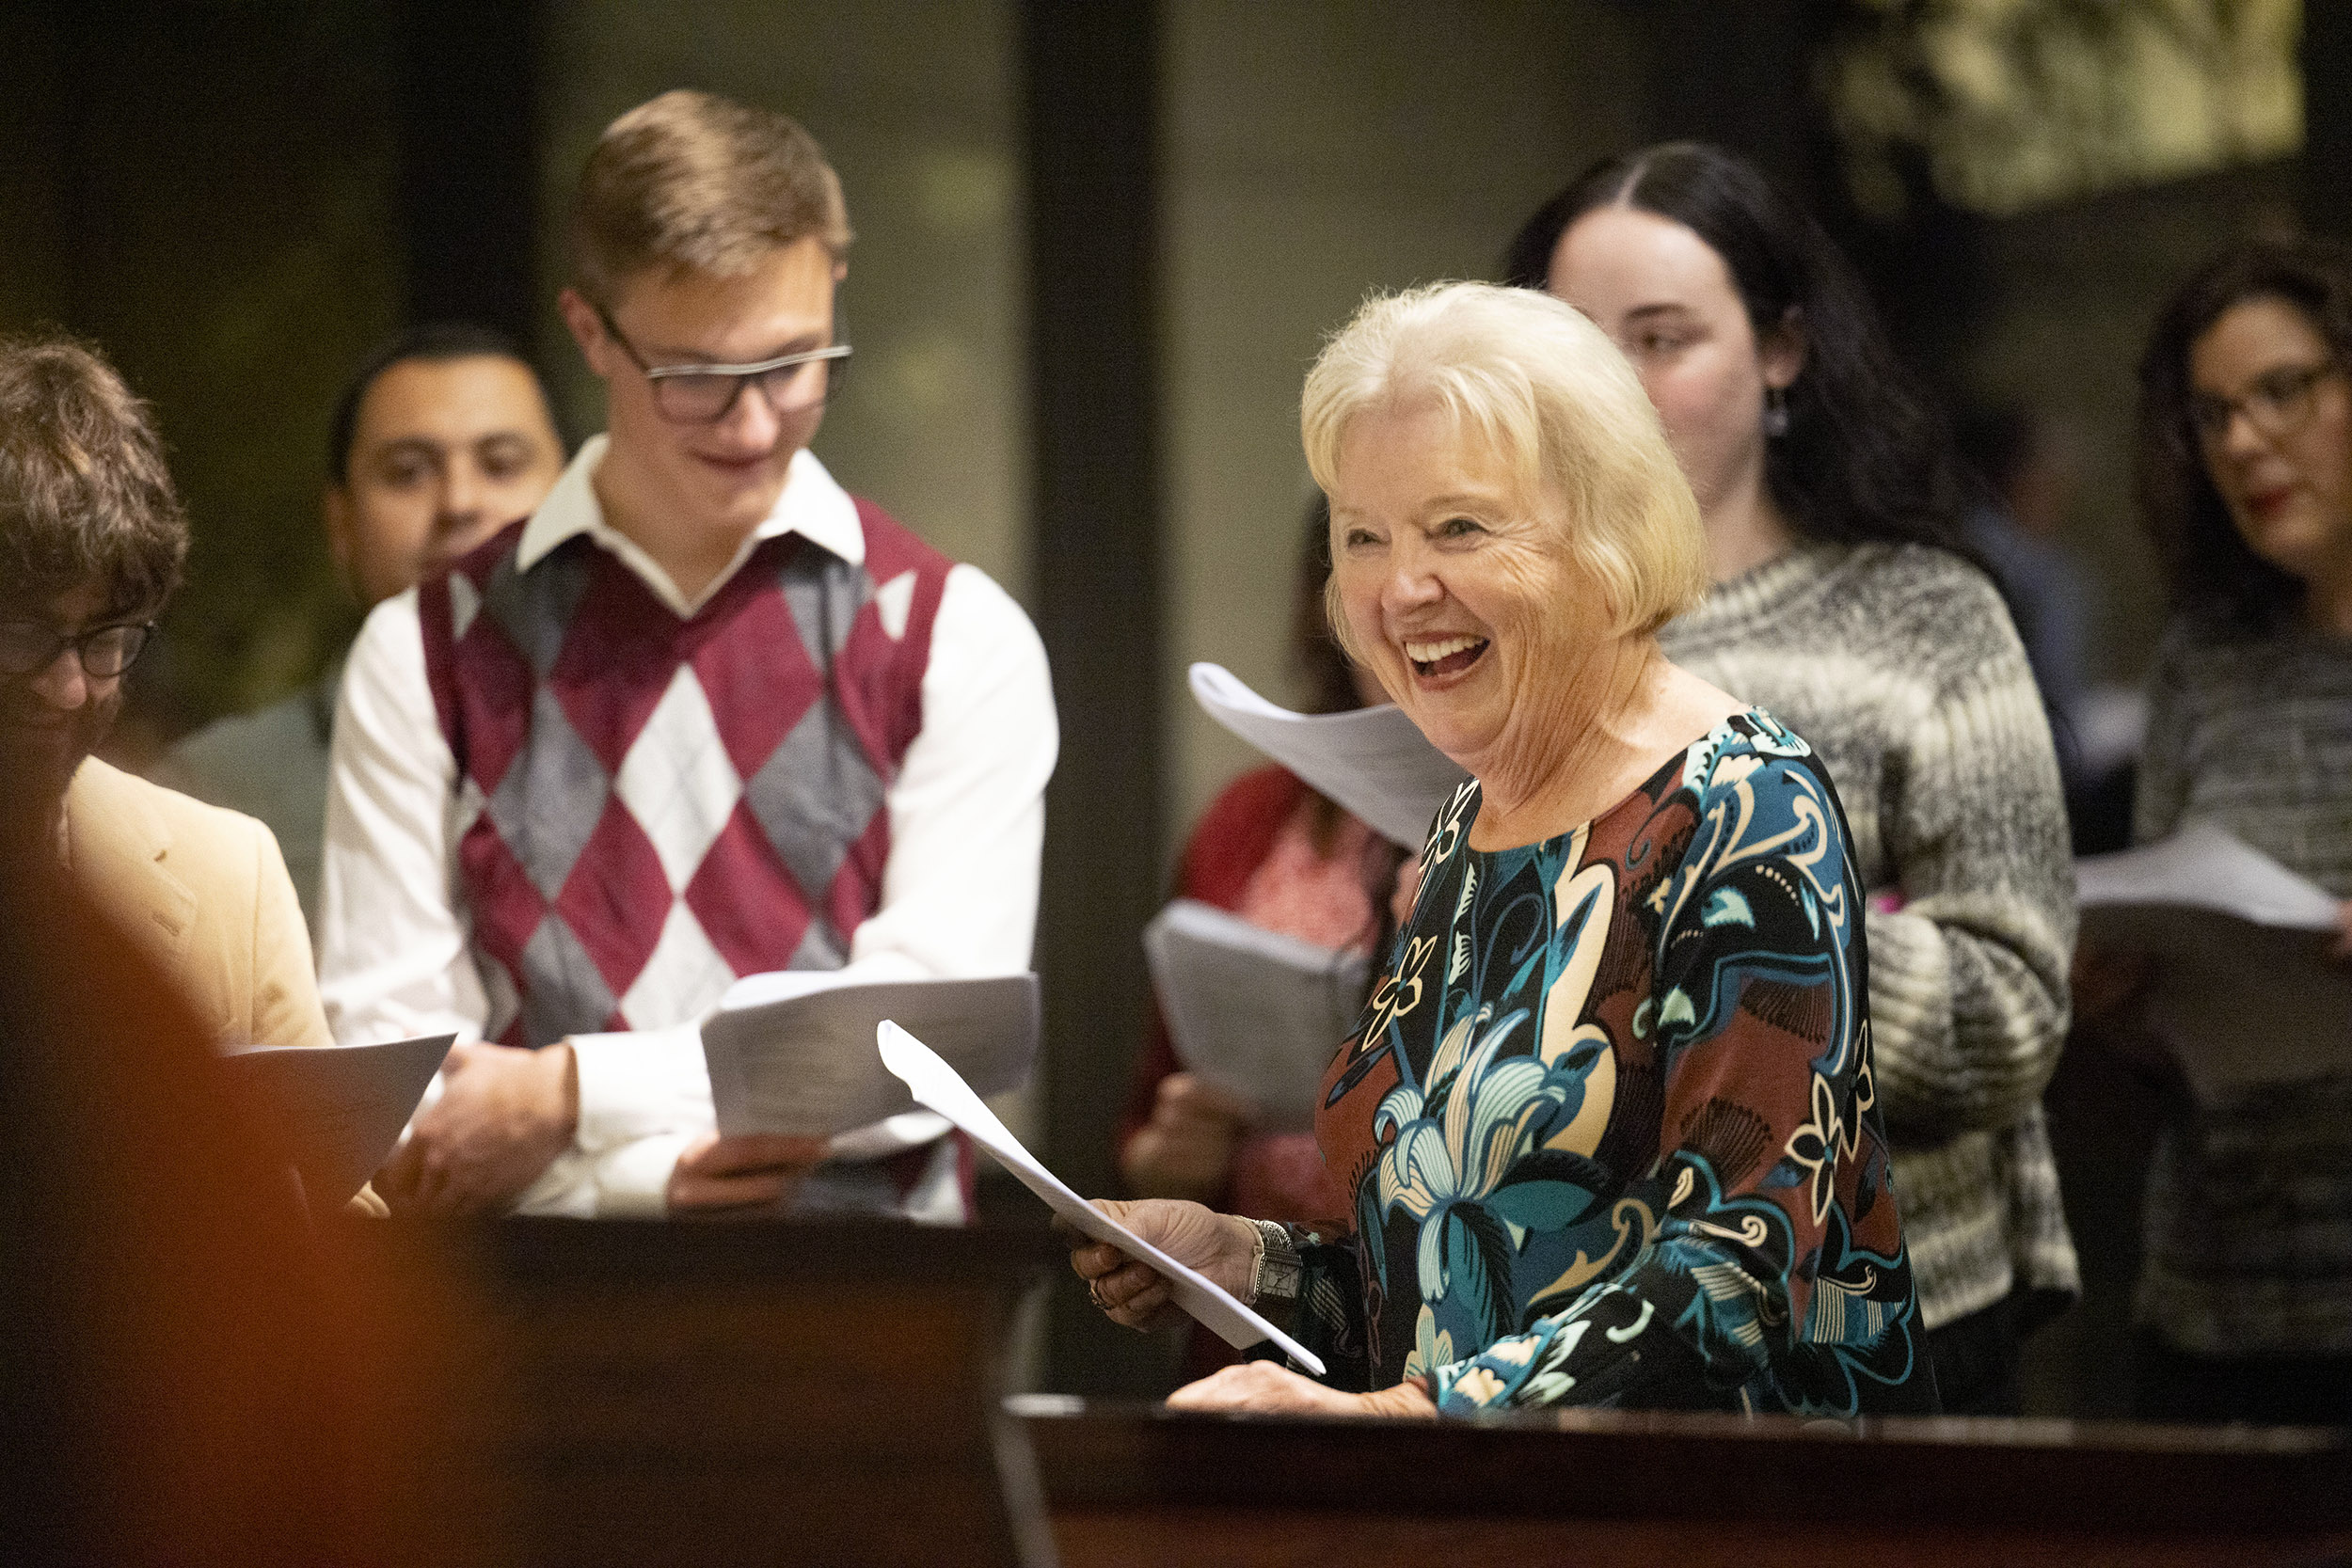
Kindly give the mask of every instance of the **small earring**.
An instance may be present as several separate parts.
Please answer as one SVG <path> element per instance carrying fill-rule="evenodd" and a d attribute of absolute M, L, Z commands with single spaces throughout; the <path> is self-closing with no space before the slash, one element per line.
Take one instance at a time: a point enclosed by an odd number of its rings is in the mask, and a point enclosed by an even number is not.
<path fill-rule="evenodd" d="M 1768 387 L 1765 391 L 1765 405 L 1761 420 L 1762 433 L 1769 440 L 1785 437 L 1789 428 L 1790 419 L 1786 389 L 1778 387 Z"/>

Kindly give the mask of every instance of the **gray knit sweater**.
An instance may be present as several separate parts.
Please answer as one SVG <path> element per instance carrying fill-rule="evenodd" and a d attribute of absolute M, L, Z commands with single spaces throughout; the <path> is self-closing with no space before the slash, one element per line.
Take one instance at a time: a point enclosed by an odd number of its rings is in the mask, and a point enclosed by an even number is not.
<path fill-rule="evenodd" d="M 2014 1290 L 2078 1292 L 2079 1280 L 2039 1098 L 2064 1040 L 2075 918 L 2066 822 L 2052 739 L 2019 639 L 1991 582 L 1953 556 L 1919 546 L 1807 544 L 1725 584 L 1660 635 L 1670 659 L 1788 723 L 1825 759 L 1850 821 L 1851 847 L 1874 901 L 1867 924 L 1876 1086 L 1894 1152 L 1895 1181 L 1925 1322 L 1931 1329 L 1994 1304 Z"/>

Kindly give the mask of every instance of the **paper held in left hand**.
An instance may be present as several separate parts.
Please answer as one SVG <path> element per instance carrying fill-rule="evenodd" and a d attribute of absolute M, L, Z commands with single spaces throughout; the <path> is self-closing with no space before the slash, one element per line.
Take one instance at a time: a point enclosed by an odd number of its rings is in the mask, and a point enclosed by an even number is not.
<path fill-rule="evenodd" d="M 2194 822 L 2169 840 L 2076 863 L 2082 948 L 2089 953 L 2138 954 L 2153 959 L 2150 1012 L 2199 1103 L 2216 1106 L 2250 1088 L 2289 1084 L 2352 1071 L 2352 969 L 2331 957 L 2339 905 L 2328 893 L 2213 825 Z"/>
<path fill-rule="evenodd" d="M 1006 1093 L 1027 1082 L 1039 1035 L 1039 987 L 1034 974 L 973 979 L 923 979 L 844 984 L 839 972 L 797 971 L 750 976 L 737 982 L 700 1030 L 718 1130 L 723 1135 L 755 1132 L 837 1138 L 912 1111 L 904 1087 L 864 1052 L 880 1020 L 902 1017 L 936 1038 L 983 1093 Z M 928 1117 L 930 1138 L 945 1131 Z"/>
<path fill-rule="evenodd" d="M 284 1129 L 308 1198 L 318 1209 L 340 1204 L 354 1196 L 389 1154 L 455 1039 L 452 1033 L 398 1041 L 355 1046 L 246 1048 L 223 1056 L 223 1072 Z"/>
<path fill-rule="evenodd" d="M 1186 1311 L 1237 1350 L 1270 1340 L 1298 1364 L 1320 1376 L 1327 1369 L 1318 1357 L 1215 1283 L 1137 1236 L 1074 1192 L 1034 1158 L 948 1065 L 919 1040 L 892 1022 L 882 1021 L 877 1029 L 877 1043 L 883 1064 L 905 1084 L 915 1101 L 952 1121 L 1081 1233 L 1114 1246 L 1160 1272 L 1169 1282 L 1172 1298 Z"/>

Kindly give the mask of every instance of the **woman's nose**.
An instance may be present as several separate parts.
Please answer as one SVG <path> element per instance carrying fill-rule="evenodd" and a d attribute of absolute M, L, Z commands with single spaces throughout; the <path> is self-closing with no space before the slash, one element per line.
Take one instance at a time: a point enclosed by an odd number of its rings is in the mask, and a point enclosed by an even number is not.
<path fill-rule="evenodd" d="M 2220 448 L 2225 456 L 2234 461 L 2260 455 L 2269 450 L 2271 442 L 2249 413 L 2244 407 L 2232 407 L 2228 415 L 2228 421 L 2221 434 Z"/>
<path fill-rule="evenodd" d="M 1443 590 L 1436 575 L 1434 562 L 1424 549 L 1409 540 L 1393 546 L 1383 588 L 1384 595 L 1391 606 L 1399 608 L 1422 604 L 1441 596 Z"/>

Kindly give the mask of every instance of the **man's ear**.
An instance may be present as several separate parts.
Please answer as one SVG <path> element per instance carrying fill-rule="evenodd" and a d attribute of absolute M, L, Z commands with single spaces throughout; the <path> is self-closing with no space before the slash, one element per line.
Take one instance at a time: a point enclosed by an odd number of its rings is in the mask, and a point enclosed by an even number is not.
<path fill-rule="evenodd" d="M 568 329 L 578 344 L 590 370 L 601 379 L 610 380 L 615 372 L 612 362 L 613 346 L 597 311 L 576 289 L 566 287 L 559 294 L 558 305 Z"/>
<path fill-rule="evenodd" d="M 1766 386 L 1785 391 L 1801 374 L 1808 358 L 1809 347 L 1805 327 L 1799 307 L 1790 306 L 1773 328 L 1759 339 L 1757 349 L 1759 371 Z"/>

